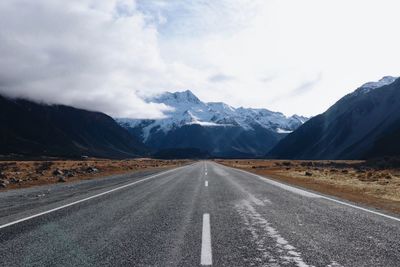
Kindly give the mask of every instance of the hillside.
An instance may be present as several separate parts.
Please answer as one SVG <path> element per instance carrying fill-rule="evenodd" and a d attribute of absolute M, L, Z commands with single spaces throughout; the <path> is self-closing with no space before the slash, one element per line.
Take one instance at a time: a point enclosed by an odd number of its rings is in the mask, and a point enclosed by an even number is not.
<path fill-rule="evenodd" d="M 341 99 L 325 112 L 311 119 L 281 141 L 268 153 L 268 157 L 273 158 L 302 159 L 360 159 L 400 155 L 400 80 L 392 77 L 385 77 L 379 81 L 367 83 Z"/>
<path fill-rule="evenodd" d="M 84 155 L 93 157 L 116 158 L 134 157 L 143 154 L 146 150 L 144 145 L 126 130 L 118 125 L 112 118 L 102 113 L 88 111 L 67 106 L 59 105 L 52 105 L 40 104 L 25 100 L 17 99 L 10 99 L 0 96 L 0 155 L 7 157 L 40 157 L 44 156 L 59 157 L 79 157 Z"/>

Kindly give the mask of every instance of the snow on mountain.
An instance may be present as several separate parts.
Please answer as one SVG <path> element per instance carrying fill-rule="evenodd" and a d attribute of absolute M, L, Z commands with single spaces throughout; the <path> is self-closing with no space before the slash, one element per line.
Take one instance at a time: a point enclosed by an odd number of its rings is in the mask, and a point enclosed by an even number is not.
<path fill-rule="evenodd" d="M 187 125 L 191 125 L 196 124 L 205 127 L 231 127 L 238 126 L 250 131 L 256 127 L 261 127 L 283 134 L 289 133 L 296 129 L 305 122 L 308 118 L 296 115 L 288 117 L 279 112 L 274 112 L 266 109 L 238 108 L 233 107 L 221 102 L 215 102 L 205 103 L 201 101 L 189 90 L 185 91 L 172 93 L 168 92 L 146 99 L 147 102 L 162 103 L 173 108 L 165 113 L 166 118 L 154 120 L 142 120 L 118 118 L 117 120 L 122 126 L 133 128 L 140 128 L 142 136 L 145 142 L 150 134 L 156 131 L 162 131 L 166 133 L 172 129 Z"/>
<path fill-rule="evenodd" d="M 280 128 L 279 128 L 276 129 L 277 133 L 290 133 L 294 131 L 285 130 Z"/>
<path fill-rule="evenodd" d="M 370 82 L 366 83 L 360 87 L 360 88 L 355 91 L 356 94 L 362 93 L 366 93 L 370 92 L 370 91 L 384 86 L 389 85 L 395 81 L 398 77 L 386 76 L 385 76 L 376 82 Z"/>

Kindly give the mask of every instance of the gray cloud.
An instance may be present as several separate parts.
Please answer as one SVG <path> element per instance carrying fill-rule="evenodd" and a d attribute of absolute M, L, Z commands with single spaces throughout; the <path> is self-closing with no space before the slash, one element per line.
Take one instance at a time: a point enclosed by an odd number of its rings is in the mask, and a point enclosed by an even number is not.
<path fill-rule="evenodd" d="M 268 83 L 276 79 L 277 77 L 278 79 L 278 75 L 274 74 L 275 75 L 269 75 L 264 77 L 259 80 L 264 83 Z"/>
<path fill-rule="evenodd" d="M 307 81 L 301 84 L 296 88 L 290 92 L 289 93 L 288 95 L 291 96 L 296 96 L 304 94 L 313 89 L 317 83 L 318 84 L 321 81 L 322 77 L 322 73 L 319 73 L 317 77 L 315 79 Z"/>
<path fill-rule="evenodd" d="M 322 73 L 320 72 L 316 77 L 315 79 L 309 80 L 302 83 L 297 87 L 294 89 L 284 94 L 278 96 L 270 100 L 269 103 L 272 104 L 276 103 L 280 101 L 285 100 L 299 96 L 300 96 L 312 90 L 322 79 Z"/>
<path fill-rule="evenodd" d="M 220 74 L 211 75 L 213 76 L 209 77 L 209 81 L 214 83 L 230 81 L 236 79 L 232 76 L 227 75 L 220 73 L 219 73 Z"/>

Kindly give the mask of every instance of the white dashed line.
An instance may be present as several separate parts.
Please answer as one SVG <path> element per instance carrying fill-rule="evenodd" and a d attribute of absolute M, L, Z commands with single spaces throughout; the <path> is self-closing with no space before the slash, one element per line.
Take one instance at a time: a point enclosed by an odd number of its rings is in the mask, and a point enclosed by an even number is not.
<path fill-rule="evenodd" d="M 211 241 L 210 220 L 210 216 L 208 213 L 204 213 L 206 214 L 203 214 L 203 221 L 202 236 L 201 257 L 201 265 L 212 265 L 212 258 Z"/>
<path fill-rule="evenodd" d="M 208 181 L 205 181 L 205 187 L 208 187 Z"/>

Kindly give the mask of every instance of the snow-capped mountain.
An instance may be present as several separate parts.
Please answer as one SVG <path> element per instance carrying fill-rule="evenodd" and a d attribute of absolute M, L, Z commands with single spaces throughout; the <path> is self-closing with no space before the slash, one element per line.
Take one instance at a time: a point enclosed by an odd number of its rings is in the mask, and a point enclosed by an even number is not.
<path fill-rule="evenodd" d="M 211 154 L 223 156 L 236 155 L 258 156 L 266 152 L 262 149 L 270 148 L 279 140 L 296 129 L 306 121 L 306 117 L 295 115 L 287 117 L 281 113 L 271 111 L 266 109 L 236 108 L 221 102 L 215 102 L 205 103 L 198 99 L 191 91 L 187 91 L 171 93 L 167 92 L 151 98 L 146 99 L 146 101 L 156 103 L 163 103 L 172 109 L 165 113 L 165 118 L 154 120 L 141 120 L 118 118 L 117 122 L 141 138 L 147 145 L 156 149 L 187 148 L 196 148 L 206 150 Z"/>
<path fill-rule="evenodd" d="M 380 81 L 374 82 L 369 82 L 361 86 L 361 88 L 370 89 L 374 89 L 379 88 L 383 86 L 388 85 L 394 82 L 398 77 L 388 76 L 384 76 L 384 77 L 379 80 Z"/>
<path fill-rule="evenodd" d="M 384 86 L 392 84 L 398 77 L 389 76 L 385 76 L 378 81 L 370 82 L 366 83 L 359 88 L 354 92 L 352 94 L 368 93 L 373 90 Z"/>
<path fill-rule="evenodd" d="M 278 112 L 273 112 L 266 109 L 238 108 L 233 107 L 221 102 L 213 102 L 205 103 L 201 101 L 189 90 L 186 91 L 173 93 L 167 92 L 155 97 L 147 99 L 148 102 L 158 103 L 162 103 L 172 108 L 171 111 L 166 112 L 166 118 L 155 120 L 137 120 L 120 118 L 116 120 L 123 126 L 133 128 L 138 127 L 142 128 L 142 137 L 145 142 L 148 138 L 151 131 L 157 130 L 166 133 L 173 129 L 181 127 L 185 125 L 199 125 L 205 127 L 227 127 L 238 126 L 248 130 L 254 130 L 255 127 L 260 127 L 274 131 L 277 133 L 290 133 L 306 121 L 306 117 L 295 115 L 288 117 Z"/>

